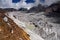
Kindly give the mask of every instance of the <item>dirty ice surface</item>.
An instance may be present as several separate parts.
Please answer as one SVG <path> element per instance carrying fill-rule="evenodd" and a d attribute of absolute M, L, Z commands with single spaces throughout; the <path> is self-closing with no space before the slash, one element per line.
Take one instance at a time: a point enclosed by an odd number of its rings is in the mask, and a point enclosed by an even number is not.
<path fill-rule="evenodd" d="M 23 22 L 19 20 L 14 17 L 14 12 L 10 12 L 10 14 L 8 11 L 8 16 L 6 13 L 6 15 L 14 21 L 18 26 L 24 30 L 30 35 L 30 39 L 33 40 L 44 40 L 44 39 L 32 31 L 26 27 L 26 26 L 25 22 Z M 15 14 L 16 14 L 16 13 L 15 12 Z M 6 18 L 5 17 L 5 19 L 6 19 Z"/>

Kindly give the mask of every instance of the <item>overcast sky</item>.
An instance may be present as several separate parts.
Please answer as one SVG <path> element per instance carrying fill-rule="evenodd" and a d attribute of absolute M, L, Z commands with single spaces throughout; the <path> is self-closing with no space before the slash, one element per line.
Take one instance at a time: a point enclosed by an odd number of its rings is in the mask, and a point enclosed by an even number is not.
<path fill-rule="evenodd" d="M 14 8 L 18 9 L 22 7 L 23 8 L 28 8 L 28 9 L 34 6 L 37 6 L 39 4 L 45 5 L 49 5 L 59 0 L 19 0 L 21 1 L 17 0 L 13 0 L 15 1 L 9 0 L 0 0 L 0 8 Z"/>

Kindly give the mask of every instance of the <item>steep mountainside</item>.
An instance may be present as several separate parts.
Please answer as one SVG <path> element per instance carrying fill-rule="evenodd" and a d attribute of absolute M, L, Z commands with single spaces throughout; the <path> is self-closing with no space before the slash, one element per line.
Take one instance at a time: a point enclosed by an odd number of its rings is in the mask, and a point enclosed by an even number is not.
<path fill-rule="evenodd" d="M 21 28 L 11 19 L 4 14 L 2 13 L 0 13 L 1 14 L 0 17 L 0 40 L 30 40 L 29 35 L 30 34 L 28 34 Z"/>

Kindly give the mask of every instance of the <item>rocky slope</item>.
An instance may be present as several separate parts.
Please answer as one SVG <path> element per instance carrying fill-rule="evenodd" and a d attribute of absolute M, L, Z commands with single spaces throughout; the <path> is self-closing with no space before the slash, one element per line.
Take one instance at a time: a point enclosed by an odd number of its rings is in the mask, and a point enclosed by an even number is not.
<path fill-rule="evenodd" d="M 30 34 L 28 34 L 21 28 L 10 18 L 5 15 L 6 14 L 0 13 L 0 40 L 30 40 L 29 35 Z"/>

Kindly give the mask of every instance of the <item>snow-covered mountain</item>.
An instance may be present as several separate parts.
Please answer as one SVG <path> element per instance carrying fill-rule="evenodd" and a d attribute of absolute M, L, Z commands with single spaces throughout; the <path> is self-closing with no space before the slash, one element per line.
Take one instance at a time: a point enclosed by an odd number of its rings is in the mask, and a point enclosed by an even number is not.
<path fill-rule="evenodd" d="M 14 9 L 12 10 L 12 9 L 5 9 L 4 10 L 2 9 L 0 10 L 0 17 L 2 17 L 4 21 L 7 21 L 6 23 L 8 23 L 8 25 L 10 25 L 8 22 L 10 22 L 11 24 L 13 24 L 13 27 L 17 25 L 17 27 L 23 29 L 27 33 L 30 39 L 30 40 L 60 40 L 60 23 L 59 23 L 60 22 L 59 20 L 60 20 L 60 3 L 59 2 L 55 4 L 55 3 L 45 8 L 40 5 L 39 6 L 31 8 L 29 11 L 30 11 L 30 12 L 24 12 L 24 10 L 27 10 L 28 11 L 28 10 L 23 8 L 21 9 L 22 11 L 18 11 Z M 8 21 L 8 18 L 10 18 L 11 20 L 10 21 Z M 40 11 L 40 9 L 43 11 Z M 13 31 L 10 32 L 13 33 Z M 40 8 L 40 6 L 42 7 Z M 6 10 L 8 10 L 7 12 Z M 6 16 L 5 18 L 4 16 Z M 11 20 L 13 21 L 11 22 Z M 15 23 L 16 25 L 14 25 Z M 18 32 L 16 32 L 18 34 Z M 14 22 L 14 23 L 11 23 Z M 31 12 L 31 11 L 33 11 Z M 7 17 L 9 17 L 7 18 Z M 23 33 L 25 35 L 25 34 Z M 20 38 L 22 40 L 22 39 Z M 44 10 L 43 9 L 44 9 Z M 5 14 L 5 15 L 4 15 Z M 1 30 L 0 31 L 1 31 Z M 28 39 L 28 38 L 27 39 Z"/>

